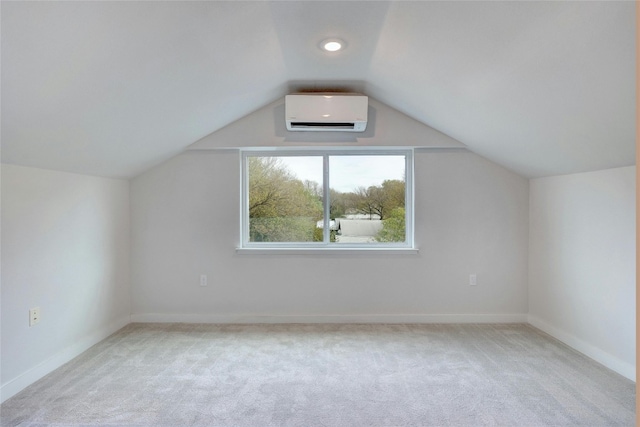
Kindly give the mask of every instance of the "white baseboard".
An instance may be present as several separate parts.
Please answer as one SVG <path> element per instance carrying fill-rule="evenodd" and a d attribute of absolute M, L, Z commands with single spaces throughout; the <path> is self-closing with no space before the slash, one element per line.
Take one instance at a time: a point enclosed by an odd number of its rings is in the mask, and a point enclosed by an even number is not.
<path fill-rule="evenodd" d="M 138 323 L 216 323 L 225 324 L 236 323 L 240 324 L 255 323 L 357 323 L 527 323 L 527 314 L 435 314 L 431 315 L 423 314 L 358 315 L 256 315 L 252 314 L 238 315 L 188 314 L 142 313 L 142 314 L 131 314 L 131 322 Z"/>
<path fill-rule="evenodd" d="M 0 403 L 5 401 L 48 374 L 76 357 L 91 347 L 130 323 L 130 317 L 128 315 L 114 321 L 105 327 L 96 331 L 54 355 L 46 360 L 7 382 L 0 387 Z"/>
<path fill-rule="evenodd" d="M 548 334 L 608 368 L 635 382 L 636 380 L 636 367 L 629 363 L 625 362 L 614 356 L 578 338 L 571 334 L 552 326 L 536 316 L 528 315 L 528 323 L 538 329 Z"/>

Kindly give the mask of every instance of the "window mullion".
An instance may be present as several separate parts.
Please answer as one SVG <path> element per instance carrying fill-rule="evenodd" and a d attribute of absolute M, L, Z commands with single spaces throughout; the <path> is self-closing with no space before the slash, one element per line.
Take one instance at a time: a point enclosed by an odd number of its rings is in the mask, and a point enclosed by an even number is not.
<path fill-rule="evenodd" d="M 240 206 L 241 212 L 243 212 L 241 220 L 241 233 L 240 231 L 242 245 L 246 245 L 250 241 L 249 224 L 249 172 L 247 162 L 248 162 L 247 153 L 243 152 L 241 156 L 241 165 L 240 165 L 242 173 L 240 187 L 241 185 L 241 195 Z"/>
<path fill-rule="evenodd" d="M 329 157 L 326 153 L 323 156 L 323 222 L 323 243 L 327 244 L 330 243 L 330 203 L 329 196 L 330 198 L 329 177 Z"/>
<path fill-rule="evenodd" d="M 413 215 L 414 203 L 413 198 L 414 194 L 413 183 L 413 152 L 410 157 L 408 154 L 405 158 L 405 243 L 413 246 L 413 229 L 414 225 L 413 220 Z"/>

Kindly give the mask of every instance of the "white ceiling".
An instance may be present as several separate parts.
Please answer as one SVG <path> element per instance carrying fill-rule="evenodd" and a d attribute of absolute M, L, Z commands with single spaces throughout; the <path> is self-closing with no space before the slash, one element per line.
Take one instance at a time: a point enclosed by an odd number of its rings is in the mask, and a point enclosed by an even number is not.
<path fill-rule="evenodd" d="M 298 88 L 346 88 L 360 91 L 466 144 L 470 149 L 529 178 L 631 165 L 635 163 L 635 2 L 469 2 L 347 1 L 221 2 L 1 2 L 1 7 L 1 126 L 2 162 L 102 176 L 131 177 L 178 153 L 202 137 Z M 326 37 L 340 37 L 349 43 L 345 50 L 335 54 L 322 53 L 317 44 Z"/>

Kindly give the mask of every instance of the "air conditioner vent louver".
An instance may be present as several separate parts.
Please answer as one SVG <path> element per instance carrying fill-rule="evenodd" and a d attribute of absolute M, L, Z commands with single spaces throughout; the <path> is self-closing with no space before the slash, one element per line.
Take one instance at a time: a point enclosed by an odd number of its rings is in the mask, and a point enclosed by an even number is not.
<path fill-rule="evenodd" d="M 319 128 L 317 127 L 324 128 L 330 128 L 338 130 L 353 130 L 356 124 L 352 122 L 350 123 L 332 123 L 310 122 L 295 122 L 290 126 L 294 129 L 300 129 Z"/>
<path fill-rule="evenodd" d="M 314 93 L 312 94 L 294 94 L 285 96 L 285 114 L 287 130 L 292 131 L 334 131 L 361 132 L 365 131 L 367 124 L 368 97 L 357 94 L 333 93 Z"/>

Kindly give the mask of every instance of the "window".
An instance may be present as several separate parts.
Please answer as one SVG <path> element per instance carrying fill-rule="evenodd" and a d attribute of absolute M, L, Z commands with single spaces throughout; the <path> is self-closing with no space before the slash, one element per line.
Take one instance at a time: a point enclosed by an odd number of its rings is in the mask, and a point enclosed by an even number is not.
<path fill-rule="evenodd" d="M 412 220 L 412 195 L 413 157 L 410 149 L 357 149 L 336 148 L 323 150 L 303 149 L 242 150 L 242 213 L 241 248 L 252 249 L 366 249 L 413 248 Z"/>

